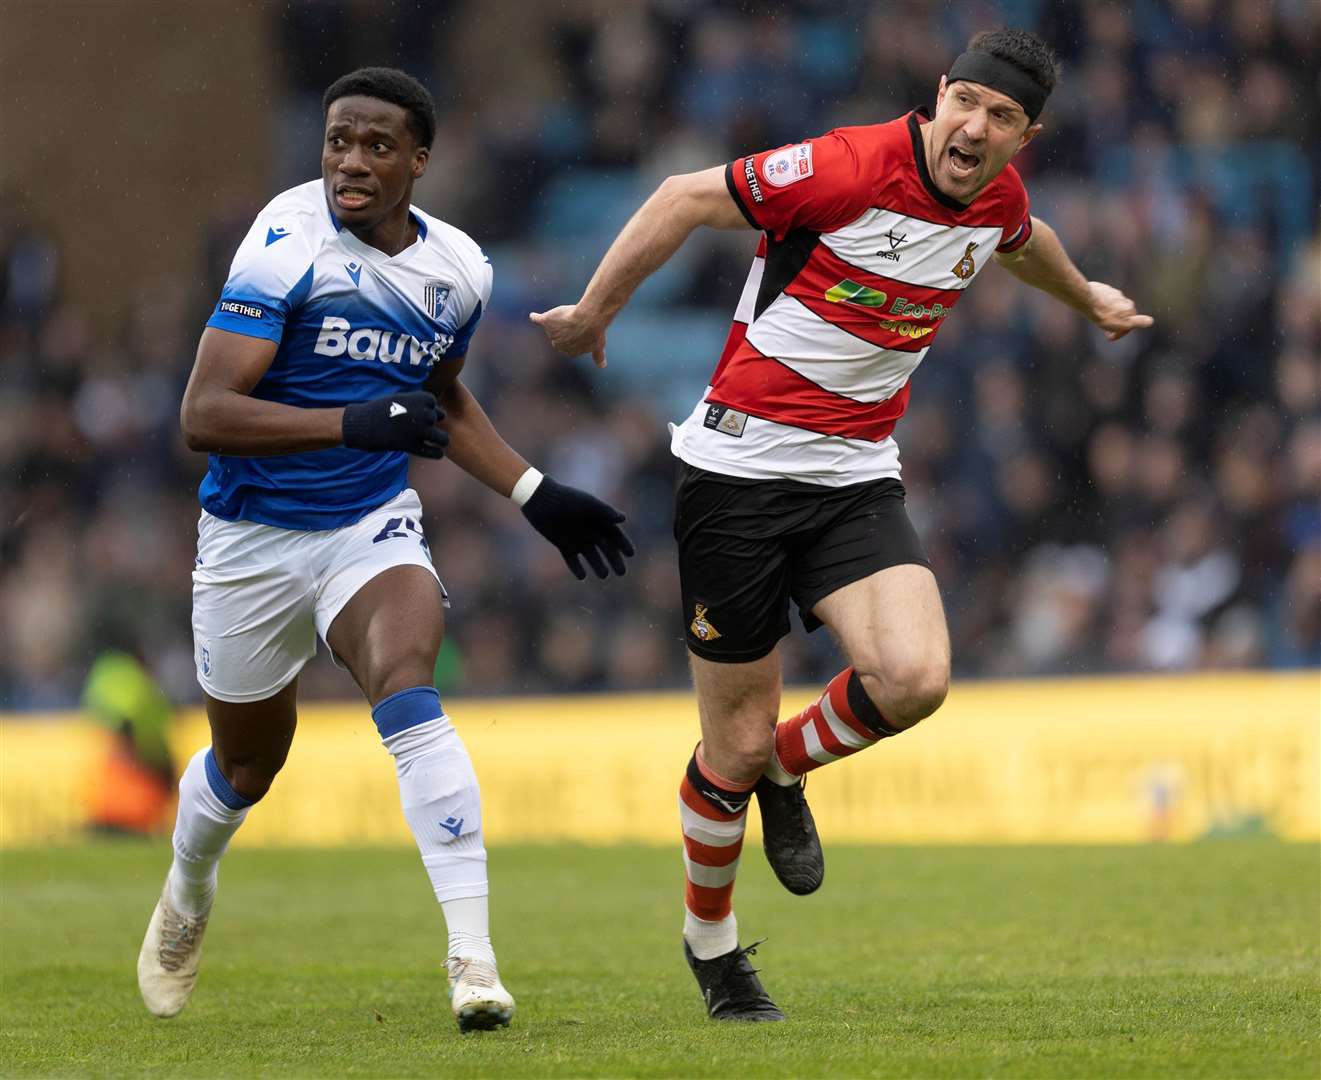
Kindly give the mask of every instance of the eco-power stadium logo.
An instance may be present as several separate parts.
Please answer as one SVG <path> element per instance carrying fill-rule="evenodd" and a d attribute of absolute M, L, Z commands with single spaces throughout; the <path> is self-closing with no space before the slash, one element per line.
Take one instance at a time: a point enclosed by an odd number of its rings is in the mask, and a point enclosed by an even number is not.
<path fill-rule="evenodd" d="M 952 309 L 935 302 L 929 307 L 900 296 L 891 303 L 887 312 L 878 319 L 882 328 L 910 339 L 919 339 L 934 333 L 936 325 L 919 325 L 915 320 L 931 320 L 938 324 Z M 849 279 L 845 279 L 825 291 L 825 300 L 871 309 L 879 314 L 885 310 L 890 298 L 886 292 L 865 286 Z M 887 315 L 900 315 L 901 319 L 890 319 Z"/>

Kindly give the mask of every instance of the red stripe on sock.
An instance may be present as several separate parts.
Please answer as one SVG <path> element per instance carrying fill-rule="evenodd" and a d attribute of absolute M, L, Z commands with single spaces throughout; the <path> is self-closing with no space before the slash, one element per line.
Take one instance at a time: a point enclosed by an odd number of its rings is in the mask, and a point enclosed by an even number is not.
<path fill-rule="evenodd" d="M 684 840 L 685 849 L 690 859 L 697 864 L 712 867 L 721 867 L 730 865 L 740 856 L 742 845 L 742 838 L 732 844 L 721 847 L 704 844 L 685 835 Z"/>
<path fill-rule="evenodd" d="M 844 757 L 856 752 L 853 748 L 847 746 L 838 739 L 823 715 L 818 710 L 813 721 L 820 742 L 824 750 L 837 757 Z"/>
<path fill-rule="evenodd" d="M 850 666 L 830 681 L 826 689 L 832 707 L 839 718 L 862 737 L 874 742 L 877 738 L 876 734 L 858 719 L 848 703 L 847 685 L 855 669 Z"/>
<path fill-rule="evenodd" d="M 685 774 L 682 780 L 679 791 L 682 799 L 687 806 L 697 814 L 710 820 L 724 822 L 737 820 L 745 814 L 746 810 L 739 813 L 730 813 L 717 809 L 694 788 Z"/>
<path fill-rule="evenodd" d="M 717 921 L 726 917 L 731 913 L 733 884 L 717 888 L 699 886 L 686 879 L 685 903 L 688 910 L 695 916 L 706 921 Z"/>
<path fill-rule="evenodd" d="M 791 774 L 800 776 L 820 765 L 808 755 L 803 734 L 803 727 L 811 713 L 817 707 L 814 705 L 786 721 L 777 725 L 775 733 L 775 752 L 782 767 Z"/>

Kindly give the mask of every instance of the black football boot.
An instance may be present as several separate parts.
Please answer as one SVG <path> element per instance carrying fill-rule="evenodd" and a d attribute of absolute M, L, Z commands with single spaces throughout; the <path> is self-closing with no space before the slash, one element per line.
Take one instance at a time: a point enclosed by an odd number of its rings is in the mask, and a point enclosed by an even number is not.
<path fill-rule="evenodd" d="M 782 1021 L 786 1018 L 765 991 L 748 959 L 760 942 L 746 948 L 738 948 L 709 960 L 697 959 L 685 939 L 684 954 L 699 984 L 710 1018 L 717 1020 L 729 1020 L 753 1022 Z"/>
<path fill-rule="evenodd" d="M 820 887 L 824 876 L 824 858 L 813 816 L 805 798 L 803 779 L 787 786 L 780 785 L 764 775 L 754 788 L 761 815 L 764 851 L 768 862 L 779 881 L 790 892 L 797 895 L 810 894 Z"/>

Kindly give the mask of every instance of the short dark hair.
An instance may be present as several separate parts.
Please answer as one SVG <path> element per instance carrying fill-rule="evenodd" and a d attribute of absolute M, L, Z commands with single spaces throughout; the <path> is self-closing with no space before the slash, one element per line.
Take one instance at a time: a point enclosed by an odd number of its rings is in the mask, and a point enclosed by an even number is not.
<path fill-rule="evenodd" d="M 1058 58 L 1046 41 L 1036 34 L 1029 31 L 1003 27 L 979 32 L 968 41 L 967 51 L 985 52 L 1014 65 L 1027 74 L 1048 94 L 1053 90 L 1059 77 L 1060 69 Z"/>
<path fill-rule="evenodd" d="M 364 67 L 344 75 L 330 85 L 323 96 L 323 118 L 337 99 L 350 96 L 366 96 L 398 105 L 406 111 L 409 129 L 420 146 L 430 148 L 434 139 L 436 122 L 434 103 L 429 91 L 416 79 L 400 69 L 383 67 Z"/>

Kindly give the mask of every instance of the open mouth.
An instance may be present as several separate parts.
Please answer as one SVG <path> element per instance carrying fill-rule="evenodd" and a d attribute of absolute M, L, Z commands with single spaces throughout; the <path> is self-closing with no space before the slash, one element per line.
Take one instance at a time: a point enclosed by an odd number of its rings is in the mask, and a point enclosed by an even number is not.
<path fill-rule="evenodd" d="M 956 146 L 951 146 L 948 152 L 949 168 L 956 178 L 965 178 L 973 174 L 980 164 L 981 160 L 979 156 Z"/>
<path fill-rule="evenodd" d="M 373 192 L 365 188 L 349 184 L 336 186 L 335 193 L 335 199 L 338 206 L 346 210 L 354 210 L 365 206 L 373 197 Z"/>

